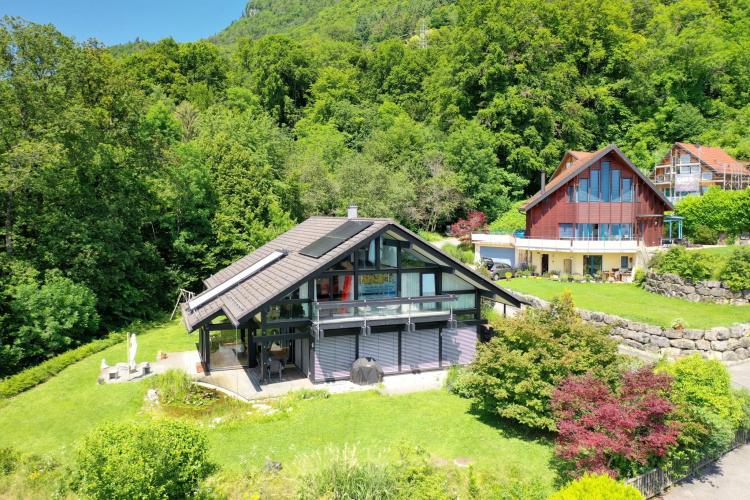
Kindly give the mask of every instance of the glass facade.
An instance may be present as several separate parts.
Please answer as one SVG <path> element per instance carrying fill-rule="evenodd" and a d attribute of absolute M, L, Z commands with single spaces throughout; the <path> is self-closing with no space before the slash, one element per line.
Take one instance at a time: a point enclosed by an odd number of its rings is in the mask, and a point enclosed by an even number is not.
<path fill-rule="evenodd" d="M 622 202 L 633 202 L 632 178 L 622 178 Z"/>
<path fill-rule="evenodd" d="M 569 202 L 633 202 L 633 179 L 629 177 L 623 177 L 621 169 L 612 169 L 609 161 L 603 161 L 599 169 L 593 169 L 588 172 L 589 178 L 578 178 L 576 187 L 570 186 L 567 192 Z M 572 198 L 575 192 L 575 200 Z"/>
<path fill-rule="evenodd" d="M 589 199 L 588 193 L 589 191 L 589 180 L 585 178 L 580 178 L 578 184 L 577 202 L 587 202 Z"/>
<path fill-rule="evenodd" d="M 562 239 L 572 239 L 575 237 L 575 233 L 574 224 L 570 223 L 560 223 L 559 226 L 559 237 Z"/>
<path fill-rule="evenodd" d="M 633 236 L 632 224 L 622 223 L 615 223 L 611 224 L 605 223 L 601 224 L 591 223 L 583 223 L 581 224 L 575 224 L 575 239 L 584 240 L 631 240 Z M 560 224 L 561 232 L 561 238 L 563 238 L 562 227 L 573 224 Z"/>
<path fill-rule="evenodd" d="M 610 202 L 610 195 L 611 181 L 610 177 L 611 171 L 610 162 L 604 161 L 601 165 L 601 196 L 600 198 L 602 202 Z"/>
<path fill-rule="evenodd" d="M 590 183 L 590 192 L 589 201 L 596 202 L 600 201 L 599 170 L 591 170 L 589 174 L 590 176 L 589 185 Z"/>

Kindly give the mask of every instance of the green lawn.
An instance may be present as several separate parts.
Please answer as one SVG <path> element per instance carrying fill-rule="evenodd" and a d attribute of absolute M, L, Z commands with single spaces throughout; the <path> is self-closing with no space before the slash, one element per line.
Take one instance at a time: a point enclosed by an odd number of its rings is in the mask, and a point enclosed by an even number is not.
<path fill-rule="evenodd" d="M 336 395 L 323 399 L 312 399 L 293 403 L 291 411 L 265 416 L 249 413 L 250 407 L 239 402 L 223 403 L 219 412 L 197 417 L 207 430 L 213 459 L 223 467 L 234 469 L 247 464 L 260 467 L 267 458 L 283 462 L 285 470 L 314 466 L 325 460 L 325 455 L 341 449 L 354 449 L 362 458 L 381 459 L 395 456 L 395 448 L 403 442 L 424 447 L 432 457 L 450 462 L 457 458 L 469 458 L 478 468 L 496 476 L 533 477 L 551 489 L 556 476 L 551 467 L 552 445 L 548 439 L 525 435 L 509 424 L 484 420 L 470 411 L 469 402 L 443 390 L 396 396 L 383 396 L 374 391 Z M 50 454 L 67 463 L 76 442 L 92 428 L 104 422 L 148 417 L 142 405 L 147 383 L 130 383 L 100 386 L 95 383 L 101 358 L 105 357 L 109 363 L 125 360 L 125 346 L 121 345 L 93 356 L 68 368 L 49 381 L 3 404 L 0 408 L 0 448 L 10 446 L 26 452 Z M 181 325 L 176 322 L 148 331 L 139 337 L 140 359 L 154 359 L 157 350 L 173 351 L 193 348 L 194 337 L 188 336 Z M 224 414 L 223 421 L 215 425 L 212 418 Z"/>
<path fill-rule="evenodd" d="M 566 283 L 545 279 L 514 278 L 508 281 L 501 281 L 500 285 L 520 292 L 529 294 L 548 300 L 559 294 L 565 289 L 570 289 L 577 307 L 590 310 L 604 312 L 637 321 L 668 327 L 675 318 L 683 318 L 689 328 L 707 328 L 715 326 L 726 326 L 736 322 L 750 322 L 750 307 L 703 303 L 695 303 L 675 298 L 666 297 L 648 292 L 632 284 L 616 283 Z"/>
<path fill-rule="evenodd" d="M 101 361 L 104 357 L 110 365 L 128 360 L 126 346 L 124 342 L 72 365 L 47 382 L 0 404 L 0 447 L 11 446 L 27 452 L 66 454 L 74 441 L 94 427 L 106 421 L 122 420 L 135 417 L 141 408 L 146 387 L 145 383 L 128 383 L 109 385 L 98 385 L 96 381 Z M 182 325 L 176 321 L 165 326 L 156 328 L 138 336 L 138 360 L 155 360 L 157 351 L 181 351 L 193 348 L 197 337 L 188 335 Z"/>

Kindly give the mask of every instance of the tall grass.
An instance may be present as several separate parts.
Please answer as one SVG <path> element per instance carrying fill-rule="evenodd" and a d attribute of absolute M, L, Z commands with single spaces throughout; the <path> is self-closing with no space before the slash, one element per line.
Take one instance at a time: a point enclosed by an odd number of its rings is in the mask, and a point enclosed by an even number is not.
<path fill-rule="evenodd" d="M 473 264 L 475 259 L 474 258 L 474 252 L 470 249 L 466 249 L 456 245 L 452 244 L 446 244 L 440 249 L 444 252 L 450 256 L 466 264 Z"/>
<path fill-rule="evenodd" d="M 335 454 L 323 468 L 305 478 L 298 492 L 298 497 L 302 499 L 311 499 L 326 498 L 340 500 L 371 500 L 396 498 L 399 488 L 398 479 L 389 466 L 381 463 L 359 463 L 356 457 L 356 451 L 352 449 L 344 449 L 339 453 Z"/>

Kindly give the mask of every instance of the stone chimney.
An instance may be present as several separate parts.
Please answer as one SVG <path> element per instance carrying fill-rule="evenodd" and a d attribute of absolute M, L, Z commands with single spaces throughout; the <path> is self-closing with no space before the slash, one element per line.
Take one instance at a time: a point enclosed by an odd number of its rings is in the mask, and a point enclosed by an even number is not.
<path fill-rule="evenodd" d="M 348 206 L 347 213 L 347 218 L 350 219 L 356 219 L 358 216 L 358 206 L 353 204 Z"/>

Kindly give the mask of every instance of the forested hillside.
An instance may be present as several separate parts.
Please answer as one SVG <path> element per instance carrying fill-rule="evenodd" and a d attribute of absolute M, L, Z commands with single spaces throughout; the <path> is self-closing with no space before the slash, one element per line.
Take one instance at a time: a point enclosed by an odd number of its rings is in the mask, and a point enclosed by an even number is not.
<path fill-rule="evenodd" d="M 483 210 L 491 221 L 537 188 L 539 172 L 553 170 L 565 149 L 590 150 L 614 141 L 646 171 L 671 141 L 698 141 L 723 147 L 740 159 L 750 159 L 750 4 L 747 0 L 609 1 L 558 0 L 448 1 L 431 0 L 251 1 L 243 18 L 209 41 L 180 44 L 167 40 L 112 52 L 95 44 L 77 44 L 53 28 L 5 18 L 0 29 L 0 178 L 3 208 L 0 321 L 0 377 L 110 329 L 169 308 L 180 286 L 199 290 L 201 277 L 255 248 L 310 214 L 342 214 L 349 203 L 359 204 L 362 215 L 394 217 L 412 228 L 440 229 L 470 209 Z"/>

